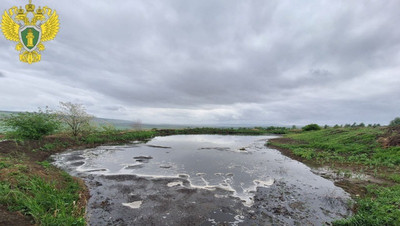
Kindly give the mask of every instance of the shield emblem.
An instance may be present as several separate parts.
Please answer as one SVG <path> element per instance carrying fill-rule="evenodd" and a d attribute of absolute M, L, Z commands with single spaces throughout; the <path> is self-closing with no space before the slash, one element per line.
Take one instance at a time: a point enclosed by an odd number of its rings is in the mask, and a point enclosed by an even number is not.
<path fill-rule="evenodd" d="M 20 29 L 19 33 L 21 42 L 26 50 L 29 52 L 31 52 L 35 50 L 37 46 L 40 42 L 41 36 L 41 29 L 40 29 L 35 26 L 26 26 L 21 29 Z"/>

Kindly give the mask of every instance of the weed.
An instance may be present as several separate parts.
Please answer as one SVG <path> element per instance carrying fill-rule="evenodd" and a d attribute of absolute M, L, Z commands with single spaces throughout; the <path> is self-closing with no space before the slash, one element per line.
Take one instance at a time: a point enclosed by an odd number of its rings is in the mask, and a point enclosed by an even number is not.
<path fill-rule="evenodd" d="M 0 182 L 0 203 L 8 206 L 9 210 L 14 211 L 18 211 L 32 216 L 37 224 L 44 225 L 85 225 L 85 221 L 82 210 L 76 205 L 76 201 L 79 200 L 79 185 L 71 179 L 65 188 L 57 189 L 54 183 L 47 182 L 37 176 L 23 180 L 19 179 L 16 187 L 6 182 Z"/>
<path fill-rule="evenodd" d="M 392 174 L 386 177 L 393 181 L 397 183 L 400 183 L 400 174 Z"/>
<path fill-rule="evenodd" d="M 25 173 L 29 172 L 29 167 L 27 165 L 21 164 L 17 164 L 15 165 L 17 169 L 21 172 Z"/>
<path fill-rule="evenodd" d="M 316 155 L 315 151 L 313 149 L 309 148 L 296 148 L 292 150 L 294 154 L 306 159 L 310 160 L 314 158 Z"/>
<path fill-rule="evenodd" d="M 58 144 L 52 143 L 47 143 L 43 145 L 40 149 L 42 151 L 51 151 L 55 149 L 56 149 L 57 145 Z"/>
<path fill-rule="evenodd" d="M 358 209 L 357 214 L 352 217 L 351 218 L 334 222 L 334 225 L 398 225 L 400 224 L 400 185 L 385 188 L 383 187 L 378 188 L 374 187 L 368 187 L 368 192 L 367 197 L 357 200 L 358 205 Z"/>
<path fill-rule="evenodd" d="M 42 166 L 47 169 L 51 167 L 52 166 L 50 162 L 46 161 L 41 161 L 43 162 L 38 162 L 36 163 Z"/>
<path fill-rule="evenodd" d="M 7 168 L 11 166 L 11 164 L 7 162 L 2 162 L 1 160 L 0 165 L 0 170 L 6 168 Z"/>

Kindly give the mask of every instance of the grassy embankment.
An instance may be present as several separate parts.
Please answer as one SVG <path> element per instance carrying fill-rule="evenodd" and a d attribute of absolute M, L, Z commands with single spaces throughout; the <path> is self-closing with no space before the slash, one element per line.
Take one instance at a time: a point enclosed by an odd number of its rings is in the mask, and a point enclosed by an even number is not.
<path fill-rule="evenodd" d="M 56 135 L 44 138 L 38 141 L 8 141 L 0 143 L 0 206 L 6 207 L 9 211 L 6 215 L 2 211 L 0 223 L 15 225 L 14 219 L 22 214 L 27 216 L 23 222 L 31 222 L 38 225 L 85 225 L 85 212 L 86 200 L 88 197 L 86 189 L 83 183 L 77 179 L 73 178 L 64 172 L 52 166 L 46 159 L 52 154 L 66 150 L 70 148 L 87 148 L 102 144 L 111 144 L 124 143 L 134 140 L 144 140 L 153 137 L 156 133 L 151 131 L 139 132 L 102 131 L 90 134 L 76 139 L 63 135 Z"/>
<path fill-rule="evenodd" d="M 40 225 L 85 225 L 85 207 L 88 196 L 86 189 L 83 183 L 77 179 L 72 177 L 51 165 L 47 160 L 50 155 L 70 149 L 87 148 L 105 144 L 120 144 L 135 140 L 146 140 L 155 136 L 187 134 L 224 134 L 247 135 L 259 135 L 269 133 L 286 133 L 288 129 L 282 128 L 270 127 L 268 128 L 227 128 L 223 129 L 211 128 L 176 129 L 144 131 L 123 131 L 112 129 L 107 129 L 87 134 L 78 138 L 73 138 L 66 134 L 60 134 L 49 136 L 37 141 L 28 140 L 22 141 L 8 141 L 0 143 L 0 206 L 6 207 L 9 211 L 7 215 L 0 213 L 0 218 L 3 218 L 3 223 L 13 223 L 14 218 L 23 217 L 19 213 L 27 216 L 25 222 L 30 222 Z"/>
<path fill-rule="evenodd" d="M 356 199 L 356 214 L 352 217 L 348 219 L 335 222 L 334 225 L 400 225 L 400 147 L 397 141 L 399 137 L 399 130 L 381 127 L 368 127 L 366 128 L 333 128 L 316 131 L 303 132 L 288 134 L 283 138 L 270 141 L 269 145 L 276 147 L 285 152 L 290 151 L 289 155 L 291 154 L 307 163 L 316 163 L 320 165 L 330 166 L 339 172 L 343 172 L 350 177 L 352 173 L 359 173 L 368 174 L 376 178 L 382 179 L 383 183 L 366 183 L 365 189 L 367 193 Z"/>

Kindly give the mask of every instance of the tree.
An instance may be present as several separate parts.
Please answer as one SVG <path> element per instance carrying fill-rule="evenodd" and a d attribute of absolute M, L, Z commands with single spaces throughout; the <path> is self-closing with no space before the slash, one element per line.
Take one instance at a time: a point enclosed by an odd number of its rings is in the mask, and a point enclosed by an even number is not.
<path fill-rule="evenodd" d="M 142 129 L 142 123 L 140 119 L 137 120 L 133 123 L 132 128 L 137 131 L 141 131 Z"/>
<path fill-rule="evenodd" d="M 308 125 L 307 125 L 302 128 L 304 132 L 305 131 L 310 131 L 317 130 L 321 130 L 321 127 L 319 125 L 315 124 L 310 124 Z"/>
<path fill-rule="evenodd" d="M 389 125 L 390 126 L 395 126 L 400 125 L 400 117 L 397 117 L 391 121 Z"/>
<path fill-rule="evenodd" d="M 85 107 L 81 104 L 76 104 L 69 102 L 60 102 L 60 110 L 57 112 L 60 119 L 63 122 L 70 128 L 72 135 L 76 137 L 77 136 L 82 132 L 84 128 L 90 125 L 90 122 L 93 118 L 93 116 L 87 113 Z"/>
<path fill-rule="evenodd" d="M 28 139 L 39 140 L 44 136 L 49 135 L 53 133 L 60 128 L 61 123 L 57 120 L 57 116 L 46 108 L 45 112 L 40 109 L 36 112 L 28 112 L 13 114 L 10 116 L 2 119 L 4 126 L 12 130 L 6 133 L 8 137 L 23 139 Z"/>

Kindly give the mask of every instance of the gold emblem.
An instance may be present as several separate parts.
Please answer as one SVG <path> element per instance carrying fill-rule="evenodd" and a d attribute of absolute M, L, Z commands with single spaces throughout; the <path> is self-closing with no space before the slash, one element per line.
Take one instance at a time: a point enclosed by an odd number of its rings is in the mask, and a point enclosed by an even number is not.
<path fill-rule="evenodd" d="M 32 64 L 41 60 L 41 52 L 46 49 L 42 42 L 53 40 L 56 36 L 59 30 L 59 20 L 56 11 L 46 7 L 35 9 L 35 5 L 32 4 L 32 0 L 29 0 L 29 4 L 26 5 L 24 10 L 20 5 L 20 8 L 14 6 L 4 13 L 2 17 L 1 29 L 6 39 L 17 42 L 16 50 L 20 52 L 20 61 Z"/>

